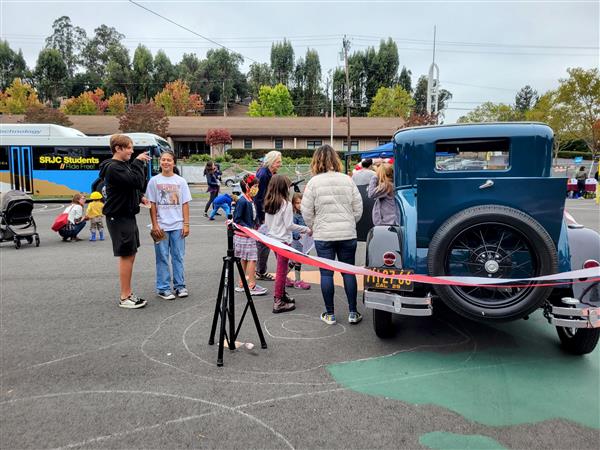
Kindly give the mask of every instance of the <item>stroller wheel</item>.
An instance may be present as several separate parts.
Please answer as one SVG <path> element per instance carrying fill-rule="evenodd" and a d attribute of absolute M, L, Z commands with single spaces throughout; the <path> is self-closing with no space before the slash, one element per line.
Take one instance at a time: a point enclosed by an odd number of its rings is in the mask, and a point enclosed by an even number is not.
<path fill-rule="evenodd" d="M 39 247 L 40 243 L 39 235 L 38 237 L 36 234 L 35 239 L 35 246 L 38 247 Z"/>
<path fill-rule="evenodd" d="M 14 244 L 16 249 L 19 249 L 21 247 L 21 243 L 19 239 L 17 238 L 15 238 Z"/>
<path fill-rule="evenodd" d="M 33 237 L 29 236 L 27 236 L 26 239 L 28 244 L 32 244 L 33 242 Z"/>

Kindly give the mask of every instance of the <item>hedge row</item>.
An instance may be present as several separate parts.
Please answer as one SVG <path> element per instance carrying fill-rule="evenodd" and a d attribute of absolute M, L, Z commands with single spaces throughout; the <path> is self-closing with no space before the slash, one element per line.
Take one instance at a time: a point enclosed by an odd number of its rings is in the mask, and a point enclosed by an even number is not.
<path fill-rule="evenodd" d="M 560 158 L 571 159 L 577 157 L 583 157 L 584 160 L 591 160 L 592 158 L 592 154 L 590 153 L 575 151 L 559 151 L 558 153 L 558 157 Z"/>
<path fill-rule="evenodd" d="M 248 156 L 254 159 L 258 159 L 265 155 L 274 149 L 248 149 L 232 148 L 227 150 L 227 154 L 236 159 L 240 159 L 244 158 Z M 314 150 L 312 149 L 307 149 L 303 148 L 301 149 L 295 148 L 297 149 L 283 149 L 279 150 L 284 157 L 289 157 L 294 159 L 304 157 L 312 157 Z"/>

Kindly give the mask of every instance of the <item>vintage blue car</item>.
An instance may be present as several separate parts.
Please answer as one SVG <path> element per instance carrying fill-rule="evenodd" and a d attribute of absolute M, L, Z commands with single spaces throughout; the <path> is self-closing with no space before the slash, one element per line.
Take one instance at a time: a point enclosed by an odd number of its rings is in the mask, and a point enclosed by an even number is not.
<path fill-rule="evenodd" d="M 395 195 L 399 216 L 399 225 L 369 227 L 365 234 L 365 215 L 359 227 L 366 239 L 366 265 L 377 271 L 388 273 L 464 276 L 492 278 L 528 278 L 598 266 L 600 259 L 600 234 L 565 218 L 565 179 L 551 176 L 553 131 L 542 123 L 495 123 L 408 128 L 398 131 L 393 138 L 395 186 Z M 467 287 L 421 284 L 370 276 L 365 278 L 364 305 L 372 310 L 374 330 L 382 339 L 394 334 L 393 314 L 417 316 L 427 316 L 433 313 L 434 300 L 438 299 L 460 315 L 479 321 L 496 322 L 522 319 L 542 307 L 545 317 L 556 327 L 563 347 L 573 354 L 585 354 L 594 350 L 600 335 L 600 298 L 598 284 L 589 282 L 547 287 L 516 285 L 501 288 Z"/>

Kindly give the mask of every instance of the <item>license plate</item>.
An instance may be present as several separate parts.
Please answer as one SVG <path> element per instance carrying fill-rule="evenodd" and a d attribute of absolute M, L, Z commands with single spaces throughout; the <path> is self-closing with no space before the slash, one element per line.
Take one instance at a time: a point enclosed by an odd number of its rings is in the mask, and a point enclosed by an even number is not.
<path fill-rule="evenodd" d="M 414 284 L 412 281 L 379 277 L 377 276 L 369 275 L 364 277 L 364 288 L 387 290 L 410 291 L 414 291 Z M 405 269 L 371 268 L 367 269 L 387 275 L 409 275 L 414 273 L 414 271 Z"/>

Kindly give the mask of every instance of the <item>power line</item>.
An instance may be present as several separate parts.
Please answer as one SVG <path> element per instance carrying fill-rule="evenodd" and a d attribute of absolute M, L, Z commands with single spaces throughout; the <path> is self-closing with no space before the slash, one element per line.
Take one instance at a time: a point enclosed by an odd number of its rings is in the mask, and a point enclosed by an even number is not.
<path fill-rule="evenodd" d="M 223 48 L 230 52 L 239 54 L 245 58 L 251 61 L 258 63 L 258 61 L 246 56 L 227 47 L 222 44 L 200 34 L 160 14 L 138 3 L 133 0 L 129 0 L 129 2 L 157 16 L 173 24 L 178 27 L 183 29 L 197 36 Z"/>

